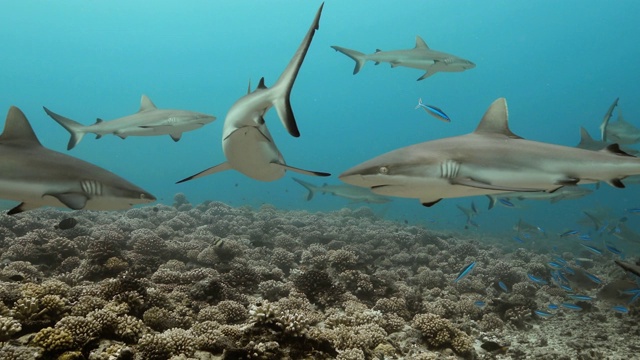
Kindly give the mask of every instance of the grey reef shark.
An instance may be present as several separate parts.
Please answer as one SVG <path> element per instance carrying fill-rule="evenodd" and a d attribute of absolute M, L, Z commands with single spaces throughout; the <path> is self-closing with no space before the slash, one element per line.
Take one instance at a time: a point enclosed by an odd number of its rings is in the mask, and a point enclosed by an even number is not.
<path fill-rule="evenodd" d="M 592 193 L 594 191 L 584 187 L 576 186 L 566 186 L 552 192 L 516 192 L 500 194 L 486 195 L 489 199 L 488 210 L 492 209 L 499 201 L 499 199 L 504 199 L 511 200 L 509 199 L 528 200 L 539 200 L 548 201 L 552 204 L 562 200 L 577 199 Z"/>
<path fill-rule="evenodd" d="M 553 192 L 563 187 L 602 181 L 618 188 L 624 188 L 622 180 L 628 176 L 640 174 L 640 159 L 622 152 L 615 143 L 599 151 L 594 151 L 526 140 L 509 130 L 506 100 L 500 97 L 492 103 L 474 132 L 469 134 L 430 141 L 398 149 L 371 159 L 346 171 L 339 176 L 342 181 L 354 185 L 371 188 L 375 194 L 419 199 L 424 206 L 431 206 L 445 198 L 451 198 L 512 192 Z"/>
<path fill-rule="evenodd" d="M 315 185 L 296 178 L 292 179 L 309 191 L 306 198 L 307 201 L 311 200 L 316 193 L 329 194 L 351 200 L 354 203 L 360 202 L 381 204 L 391 201 L 391 198 L 373 193 L 370 189 L 360 187 L 346 184 L 334 185 L 324 184 L 320 186 Z"/>
<path fill-rule="evenodd" d="M 21 110 L 11 106 L 6 119 L 4 130 L 0 136 L 0 198 L 22 202 L 9 211 L 9 215 L 44 206 L 67 207 L 74 210 L 86 209 L 95 210 L 112 210 L 127 209 L 134 205 L 153 202 L 157 199 L 148 192 L 118 176 L 102 168 L 76 158 L 43 147 L 37 138 L 29 122 Z"/>
<path fill-rule="evenodd" d="M 602 141 L 610 142 L 627 145 L 640 142 L 640 129 L 625 120 L 623 117 L 620 109 L 618 109 L 618 116 L 615 122 L 610 121 L 614 110 L 618 104 L 619 98 L 616 98 L 605 115 L 600 127 Z"/>
<path fill-rule="evenodd" d="M 356 62 L 353 74 L 357 74 L 367 61 L 372 61 L 377 65 L 383 62 L 390 63 L 392 68 L 399 66 L 420 69 L 426 71 L 424 75 L 417 79 L 419 81 L 427 78 L 438 72 L 461 72 L 465 70 L 471 69 L 476 66 L 473 62 L 453 55 L 438 51 L 432 50 L 420 36 L 416 36 L 416 46 L 412 49 L 387 51 L 383 51 L 378 49 L 372 54 L 365 54 L 361 52 L 337 46 L 330 46 L 335 50 L 344 54 L 352 59 Z"/>
<path fill-rule="evenodd" d="M 228 111 L 224 122 L 222 138 L 222 148 L 227 161 L 176 182 L 180 183 L 227 170 L 234 169 L 251 178 L 261 181 L 272 181 L 282 178 L 287 170 L 307 175 L 318 176 L 331 176 L 328 173 L 306 170 L 287 165 L 282 155 L 278 149 L 265 123 L 264 116 L 271 107 L 275 107 L 281 122 L 290 134 L 295 137 L 300 136 L 296 121 L 289 100 L 293 85 L 314 35 L 319 26 L 319 22 L 324 2 L 318 10 L 311 26 L 299 47 L 287 66 L 271 89 L 266 87 L 262 77 L 257 87 L 252 93 L 249 88 L 248 94 L 237 100 Z"/>
<path fill-rule="evenodd" d="M 149 136 L 168 135 L 176 142 L 180 140 L 183 132 L 194 130 L 214 121 L 217 117 L 201 113 L 183 110 L 158 109 L 146 95 L 142 95 L 140 108 L 137 113 L 108 121 L 98 119 L 94 125 L 85 126 L 75 121 L 57 114 L 44 107 L 45 112 L 68 131 L 71 135 L 67 149 L 72 149 L 80 142 L 86 133 L 94 133 L 98 139 L 105 135 L 112 134 L 124 139 L 129 136 Z"/>

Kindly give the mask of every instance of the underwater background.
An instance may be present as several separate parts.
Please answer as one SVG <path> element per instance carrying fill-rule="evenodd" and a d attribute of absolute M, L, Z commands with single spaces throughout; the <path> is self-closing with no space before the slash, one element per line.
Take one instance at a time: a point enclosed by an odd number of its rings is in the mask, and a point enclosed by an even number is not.
<path fill-rule="evenodd" d="M 282 72 L 304 35 L 320 2 L 306 1 L 38 1 L 28 0 L 0 3 L 0 29 L 2 48 L 0 56 L 0 110 L 16 105 L 24 111 L 43 145 L 101 166 L 146 189 L 158 198 L 157 212 L 176 210 L 174 194 L 182 193 L 194 207 L 207 200 L 237 207 L 248 205 L 256 211 L 268 203 L 268 219 L 287 218 L 286 222 L 309 221 L 307 211 L 330 217 L 338 211 L 358 219 L 374 217 L 382 221 L 374 229 L 416 225 L 410 232 L 434 230 L 443 235 L 495 244 L 513 251 L 517 248 L 545 252 L 559 247 L 583 257 L 575 237 L 558 237 L 567 230 L 594 233 L 584 212 L 598 213 L 610 219 L 621 219 L 631 230 L 639 232 L 640 185 L 630 183 L 625 190 L 603 185 L 586 197 L 551 204 L 546 201 L 522 201 L 517 209 L 500 206 L 488 211 L 486 197 L 447 199 L 431 208 L 422 207 L 417 200 L 395 198 L 387 204 L 362 204 L 320 193 L 306 202 L 307 191 L 291 179 L 291 173 L 276 182 L 258 182 L 232 170 L 179 185 L 174 182 L 225 160 L 220 141 L 226 110 L 245 93 L 249 82 L 255 87 L 262 76 L 270 87 Z M 500 96 L 508 100 L 511 130 L 526 139 L 574 147 L 580 141 L 579 126 L 584 126 L 595 139 L 600 137 L 599 126 L 608 107 L 616 97 L 627 121 L 640 127 L 640 45 L 638 41 L 640 2 L 634 1 L 326 1 L 318 29 L 291 93 L 291 102 L 302 136 L 296 139 L 287 134 L 273 110 L 264 117 L 288 165 L 333 173 L 332 178 L 303 178 L 313 184 L 340 184 L 337 174 L 379 154 L 420 142 L 472 132 L 491 102 Z M 120 138 L 108 135 L 96 141 L 90 133 L 78 146 L 67 152 L 68 133 L 44 113 L 42 105 L 88 126 L 98 118 L 109 120 L 137 112 L 141 94 L 146 94 L 160 108 L 189 110 L 215 115 L 217 120 L 172 142 L 170 136 Z M 414 48 L 417 34 L 433 49 L 471 60 L 477 67 L 460 73 L 441 73 L 417 82 L 423 71 L 368 62 L 357 75 L 352 75 L 353 61 L 330 48 L 333 44 L 366 52 Z M 521 245 L 512 240 L 518 219 L 540 227 L 549 235 Z M 450 123 L 439 122 L 415 107 L 419 98 L 444 110 L 452 118 Z M 640 254 L 640 238 L 634 237 L 618 246 L 632 263 Z M 466 252 L 454 262 L 440 261 L 446 274 L 456 273 L 469 262 Z M 480 212 L 472 227 L 456 205 L 469 207 L 473 199 Z M 112 213 L 101 222 L 99 213 L 88 212 L 86 222 L 98 224 L 117 221 Z M 153 210 L 146 209 L 131 218 L 154 218 Z M 274 216 L 270 209 L 299 211 Z M 607 257 L 607 276 L 617 269 Z M 238 254 L 250 246 L 244 243 L 233 248 Z M 638 350 L 638 333 L 632 333 L 630 339 Z M 357 213 L 363 205 L 371 208 L 371 213 Z M 161 226 L 164 215 L 150 223 Z M 192 230 L 208 222 L 197 220 Z"/>

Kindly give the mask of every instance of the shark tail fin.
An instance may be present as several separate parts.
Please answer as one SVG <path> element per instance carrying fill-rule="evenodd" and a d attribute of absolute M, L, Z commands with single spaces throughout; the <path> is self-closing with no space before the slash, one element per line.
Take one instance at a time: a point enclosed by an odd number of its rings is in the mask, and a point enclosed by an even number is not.
<path fill-rule="evenodd" d="M 497 201 L 497 196 L 493 195 L 486 195 L 489 200 L 488 209 L 489 210 L 490 210 L 496 205 Z"/>
<path fill-rule="evenodd" d="M 301 180 L 296 178 L 291 178 L 296 182 L 304 187 L 308 190 L 308 193 L 306 199 L 308 201 L 310 201 L 313 197 L 315 193 L 318 189 L 318 187 L 310 183 Z"/>
<path fill-rule="evenodd" d="M 344 54 L 352 59 L 356 62 L 353 73 L 354 75 L 358 73 L 364 65 L 367 59 L 365 54 L 361 52 L 341 47 L 337 46 L 330 46 L 335 50 Z"/>
<path fill-rule="evenodd" d="M 66 150 L 70 150 L 76 146 L 82 139 L 85 134 L 84 127 L 83 125 L 75 121 L 57 114 L 51 111 L 45 107 L 43 107 L 45 111 L 48 115 L 62 126 L 69 132 L 71 136 Z"/>

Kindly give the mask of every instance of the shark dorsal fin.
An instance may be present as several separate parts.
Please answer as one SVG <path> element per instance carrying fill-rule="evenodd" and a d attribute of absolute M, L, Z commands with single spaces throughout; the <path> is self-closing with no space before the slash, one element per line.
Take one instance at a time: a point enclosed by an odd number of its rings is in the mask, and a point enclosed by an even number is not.
<path fill-rule="evenodd" d="M 521 137 L 511 132 L 508 125 L 508 110 L 505 98 L 499 98 L 493 102 L 485 113 L 474 133 L 479 134 L 497 134 L 506 136 L 510 138 L 521 139 Z"/>
<path fill-rule="evenodd" d="M 99 118 L 97 118 L 96 121 L 95 125 L 96 124 L 98 124 L 103 122 L 103 119 Z"/>
<path fill-rule="evenodd" d="M 19 141 L 34 146 L 41 146 L 41 144 L 37 138 L 31 126 L 23 112 L 18 108 L 12 105 L 9 110 L 6 118 L 4 130 L 0 136 L 0 142 Z"/>
<path fill-rule="evenodd" d="M 257 89 L 265 89 L 267 88 L 264 82 L 264 77 L 262 77 L 259 82 L 258 87 L 257 85 Z"/>
<path fill-rule="evenodd" d="M 382 50 L 380 49 L 376 49 L 375 52 L 376 53 L 382 52 Z"/>
<path fill-rule="evenodd" d="M 150 99 L 150 98 L 145 95 L 142 95 L 141 100 L 141 104 L 139 112 L 143 112 L 145 111 L 157 109 L 157 108 L 154 104 Z"/>
<path fill-rule="evenodd" d="M 580 136 L 581 138 L 580 143 L 587 141 L 594 141 L 593 139 L 585 128 L 581 126 L 580 129 Z"/>
<path fill-rule="evenodd" d="M 426 43 L 421 37 L 417 35 L 416 38 L 416 44 L 415 48 L 417 49 L 420 48 L 425 49 L 429 49 L 428 45 Z"/>

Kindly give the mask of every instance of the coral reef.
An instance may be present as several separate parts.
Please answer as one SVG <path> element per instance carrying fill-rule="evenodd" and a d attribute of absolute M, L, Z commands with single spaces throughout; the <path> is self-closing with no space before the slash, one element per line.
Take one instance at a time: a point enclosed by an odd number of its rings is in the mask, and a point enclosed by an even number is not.
<path fill-rule="evenodd" d="M 633 286 L 614 265 L 589 263 L 589 271 L 619 277 L 615 285 L 602 286 L 599 301 L 581 302 L 582 314 L 563 309 L 550 311 L 554 317 L 543 319 L 533 313 L 549 304 L 568 302 L 567 294 L 547 267 L 549 257 L 520 249 L 508 255 L 492 243 L 379 219 L 369 209 L 343 210 L 327 214 L 277 210 L 271 206 L 235 208 L 215 201 L 192 206 L 183 194 L 177 194 L 173 206 L 159 205 L 120 212 L 76 212 L 77 226 L 69 230 L 52 231 L 64 214 L 54 209 L 36 210 L 16 217 L 0 216 L 0 357 L 6 359 L 58 358 L 65 359 L 186 359 L 216 356 L 226 359 L 382 359 L 491 358 L 494 354 L 479 347 L 486 340 L 509 344 L 507 356 L 561 356 L 552 348 L 561 346 L 569 358 L 596 358 L 606 352 L 575 341 L 559 343 L 543 331 L 588 332 L 587 326 L 544 328 L 548 324 L 583 320 L 617 326 L 616 332 L 637 333 L 638 306 L 632 303 L 628 314 L 611 315 L 611 302 L 620 302 L 620 291 Z M 579 274 L 565 280 L 585 292 L 597 289 Z M 631 338 L 629 348 L 613 337 L 597 341 L 612 343 L 628 355 L 639 343 Z M 459 270 L 474 260 L 478 264 L 470 276 L 454 283 Z M 544 279 L 548 285 L 532 283 L 527 274 Z M 529 341 L 526 334 L 535 333 L 539 341 Z M 571 253 L 562 255 L 572 262 Z"/>

